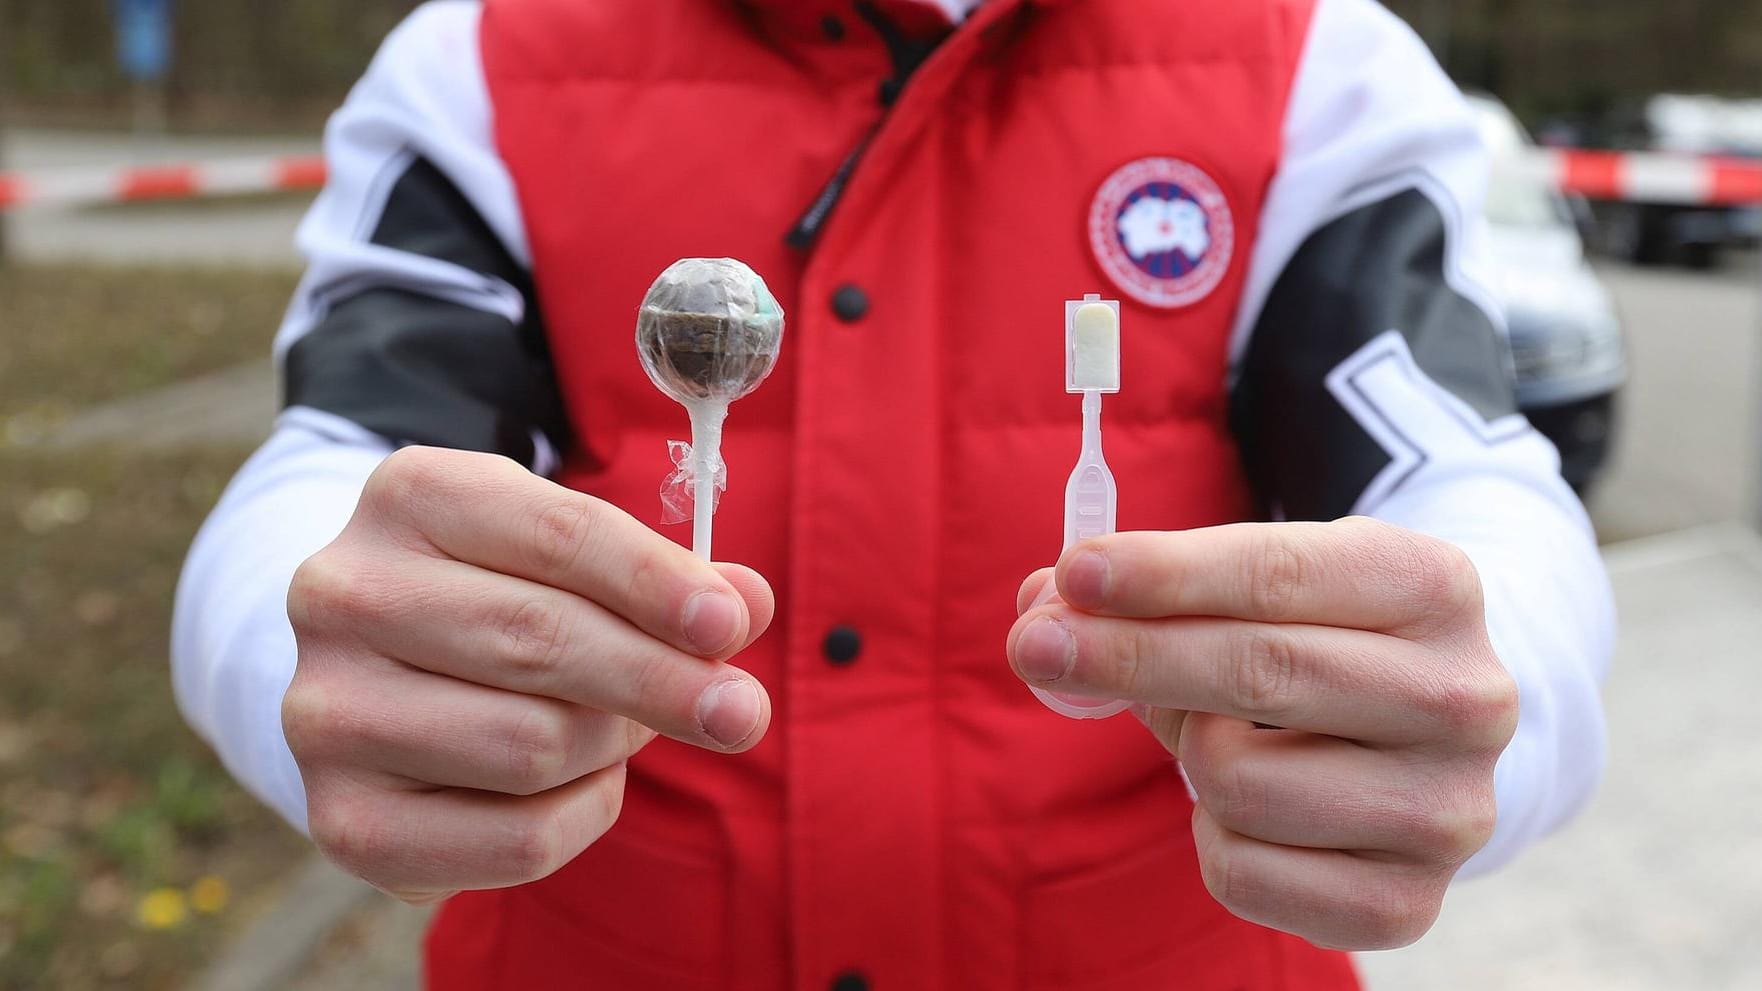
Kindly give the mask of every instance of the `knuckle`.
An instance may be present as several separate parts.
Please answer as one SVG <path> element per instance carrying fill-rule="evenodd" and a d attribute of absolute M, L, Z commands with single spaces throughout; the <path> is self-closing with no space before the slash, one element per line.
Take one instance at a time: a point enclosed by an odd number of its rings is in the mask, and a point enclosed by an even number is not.
<path fill-rule="evenodd" d="M 568 643 L 567 622 L 561 610 L 538 598 L 527 598 L 515 605 L 500 622 L 500 662 L 503 667 L 520 675 L 524 680 L 541 686 L 548 685 L 555 679 L 564 661 Z"/>
<path fill-rule="evenodd" d="M 1429 867 L 1449 875 L 1490 840 L 1496 823 L 1496 806 L 1489 781 L 1486 787 L 1466 790 L 1450 789 L 1446 795 L 1422 800 L 1403 824 L 1412 844 Z"/>
<path fill-rule="evenodd" d="M 1227 852 L 1221 844 L 1215 844 L 1200 853 L 1199 862 L 1202 882 L 1213 898 L 1227 909 L 1239 916 L 1249 916 L 1254 908 L 1258 883 L 1244 863 Z"/>
<path fill-rule="evenodd" d="M 1468 744 L 1471 748 L 1496 754 L 1503 751 L 1516 731 L 1519 705 L 1517 686 L 1509 673 L 1493 662 L 1442 678 L 1430 702 L 1433 716 L 1448 730 L 1452 737 Z"/>
<path fill-rule="evenodd" d="M 1266 821 L 1271 811 L 1271 795 L 1263 782 L 1247 772 L 1237 762 L 1227 762 L 1222 766 L 1211 769 L 1211 781 L 1215 789 L 1210 798 L 1210 806 L 1221 824 L 1237 832 L 1252 833 L 1258 825 Z"/>
<path fill-rule="evenodd" d="M 555 815 L 529 815 L 517 818 L 510 826 L 505 855 L 508 869 L 521 879 L 529 881 L 545 877 L 560 867 L 563 862 L 563 826 Z"/>
<path fill-rule="evenodd" d="M 1354 922 L 1353 949 L 1366 950 L 1396 949 L 1413 943 L 1428 930 L 1436 918 L 1441 906 L 1442 890 L 1431 885 L 1402 879 L 1381 878 L 1364 885 L 1348 897 L 1347 915 Z"/>
<path fill-rule="evenodd" d="M 622 723 L 625 735 L 625 748 L 623 752 L 628 755 L 634 755 L 645 747 L 650 742 L 656 738 L 657 734 L 654 730 L 639 722 L 621 717 L 612 717 L 617 719 Z"/>
<path fill-rule="evenodd" d="M 314 554 L 299 565 L 290 582 L 288 597 L 289 620 L 296 633 L 306 638 L 319 637 L 339 626 L 370 617 L 380 609 L 382 595 L 376 585 L 361 568 L 334 550 L 326 549 Z"/>
<path fill-rule="evenodd" d="M 689 707 L 682 710 L 675 697 L 678 693 L 674 687 L 673 671 L 670 666 L 655 659 L 635 665 L 628 689 L 636 714 L 641 716 L 645 722 L 663 722 L 677 720 L 690 725 Z M 681 710 L 677 717 L 671 714 L 676 708 Z"/>
<path fill-rule="evenodd" d="M 1105 678 L 1121 696 L 1130 699 L 1144 698 L 1149 691 L 1154 678 L 1153 671 L 1161 646 L 1147 624 L 1135 624 L 1124 628 L 1129 632 L 1117 640 L 1107 652 L 1109 672 Z"/>
<path fill-rule="evenodd" d="M 666 573 L 668 562 L 653 544 L 645 543 L 635 548 L 631 560 L 628 581 L 630 587 L 638 589 L 666 586 L 657 580 Z"/>
<path fill-rule="evenodd" d="M 1300 550 L 1275 528 L 1262 536 L 1258 545 L 1247 558 L 1245 586 L 1248 590 L 1251 606 L 1258 615 L 1273 619 L 1291 615 L 1314 571 L 1314 566 L 1305 551 Z"/>
<path fill-rule="evenodd" d="M 1289 709 L 1298 676 L 1299 647 L 1290 635 L 1263 624 L 1244 624 L 1229 634 L 1228 654 L 1232 676 L 1230 688 L 1235 703 L 1244 711 L 1265 716 L 1279 716 Z"/>
<path fill-rule="evenodd" d="M 625 796 L 622 775 L 613 780 L 609 779 L 596 790 L 601 804 L 600 809 L 601 815 L 598 833 L 602 834 L 616 824 L 621 815 Z"/>
<path fill-rule="evenodd" d="M 308 828 L 315 845 L 327 858 L 351 872 L 370 881 L 396 850 L 394 834 L 366 802 L 333 798 L 310 802 L 308 812 Z"/>
<path fill-rule="evenodd" d="M 1392 541 L 1388 569 L 1420 609 L 1440 612 L 1452 618 L 1481 605 L 1482 593 L 1478 572 L 1468 555 L 1454 544 L 1443 540 L 1390 527 L 1400 537 Z"/>
<path fill-rule="evenodd" d="M 584 556 L 600 527 L 598 503 L 582 496 L 549 500 L 532 515 L 532 536 L 527 550 L 532 564 L 543 574 L 555 574 L 571 571 Z"/>
<path fill-rule="evenodd" d="M 508 737 L 507 793 L 519 795 L 532 795 L 561 783 L 566 775 L 571 746 L 571 732 L 567 721 L 555 708 L 542 705 L 530 705 L 526 710 Z"/>
<path fill-rule="evenodd" d="M 1486 788 L 1482 789 L 1464 808 L 1461 815 L 1458 833 L 1459 851 L 1462 861 L 1478 852 L 1491 841 L 1498 823 L 1497 801 L 1489 779 Z"/>
<path fill-rule="evenodd" d="M 314 678 L 297 676 L 282 699 L 282 720 L 284 737 L 295 756 L 308 761 L 336 761 L 347 763 L 360 755 L 400 742 L 403 735 L 396 722 L 384 713 L 372 711 L 357 700 L 358 693 L 349 684 L 336 684 Z"/>
<path fill-rule="evenodd" d="M 287 600 L 290 623 L 297 633 L 317 633 L 323 629 L 332 608 L 341 597 L 336 594 L 340 569 L 333 565 L 329 552 L 321 550 L 301 563 L 291 577 Z"/>
<path fill-rule="evenodd" d="M 1519 690 L 1514 678 L 1500 664 L 1489 676 L 1489 683 L 1480 703 L 1483 717 L 1480 721 L 1487 731 L 1484 741 L 1494 756 L 1503 753 L 1515 735 L 1519 723 L 1521 706 Z"/>
<path fill-rule="evenodd" d="M 411 505 L 418 495 L 443 482 L 447 476 L 446 463 L 448 453 L 439 449 L 419 446 L 408 446 L 395 451 L 384 459 L 370 476 L 363 491 L 362 503 L 375 513 L 398 512 Z"/>
<path fill-rule="evenodd" d="M 1483 848 L 1491 839 L 1497 824 L 1497 806 L 1490 787 L 1480 790 L 1454 807 L 1439 826 L 1440 850 L 1444 853 L 1445 865 L 1453 869 Z"/>
<path fill-rule="evenodd" d="M 281 716 L 284 737 L 291 751 L 299 758 L 310 758 L 319 754 L 326 744 L 335 741 L 333 729 L 335 721 L 334 710 L 323 690 L 312 683 L 312 679 L 297 676 L 282 697 Z"/>

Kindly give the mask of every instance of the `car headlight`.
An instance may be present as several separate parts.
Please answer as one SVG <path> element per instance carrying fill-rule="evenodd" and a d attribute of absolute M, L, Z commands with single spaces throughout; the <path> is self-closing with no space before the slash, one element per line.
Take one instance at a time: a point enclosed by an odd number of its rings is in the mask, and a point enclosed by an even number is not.
<path fill-rule="evenodd" d="M 1583 314 L 1570 317 L 1513 312 L 1510 318 L 1512 355 L 1519 388 L 1538 382 L 1590 375 L 1606 375 L 1619 370 L 1624 360 L 1621 332 L 1612 314 L 1599 314 L 1596 318 Z"/>

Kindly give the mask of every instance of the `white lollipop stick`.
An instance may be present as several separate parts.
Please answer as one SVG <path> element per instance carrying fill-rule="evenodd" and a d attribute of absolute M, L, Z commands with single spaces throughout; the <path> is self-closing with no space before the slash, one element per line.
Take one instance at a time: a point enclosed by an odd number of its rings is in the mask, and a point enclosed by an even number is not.
<path fill-rule="evenodd" d="M 693 437 L 691 454 L 694 488 L 693 551 L 703 560 L 712 561 L 712 533 L 717 494 L 716 483 L 722 463 L 719 451 L 723 424 L 727 411 L 726 405 L 694 404 L 689 408 Z"/>

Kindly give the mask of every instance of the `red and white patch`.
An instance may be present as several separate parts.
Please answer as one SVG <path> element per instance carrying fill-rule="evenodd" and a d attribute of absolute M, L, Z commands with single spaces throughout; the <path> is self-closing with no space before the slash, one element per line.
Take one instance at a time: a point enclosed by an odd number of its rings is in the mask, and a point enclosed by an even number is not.
<path fill-rule="evenodd" d="M 1176 158 L 1152 157 L 1129 162 L 1110 175 L 1097 192 L 1088 219 L 1090 242 L 1099 264 L 1122 291 L 1143 304 L 1169 309 L 1190 305 L 1206 297 L 1227 273 L 1234 248 L 1234 225 L 1229 205 L 1217 183 L 1198 167 Z"/>

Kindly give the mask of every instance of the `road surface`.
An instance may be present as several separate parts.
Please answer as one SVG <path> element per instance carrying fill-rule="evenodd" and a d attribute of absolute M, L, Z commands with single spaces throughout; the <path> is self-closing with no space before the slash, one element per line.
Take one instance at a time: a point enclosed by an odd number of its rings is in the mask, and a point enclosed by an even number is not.
<path fill-rule="evenodd" d="M 1762 502 L 1762 403 L 1762 261 L 1753 253 L 1732 256 L 1721 272 L 1697 273 L 1606 264 L 1599 268 L 1614 294 L 1628 333 L 1632 377 L 1619 412 L 1618 441 L 1611 472 L 1591 498 L 1592 512 L 1605 539 L 1620 539 L 1735 518 L 1755 519 Z"/>

